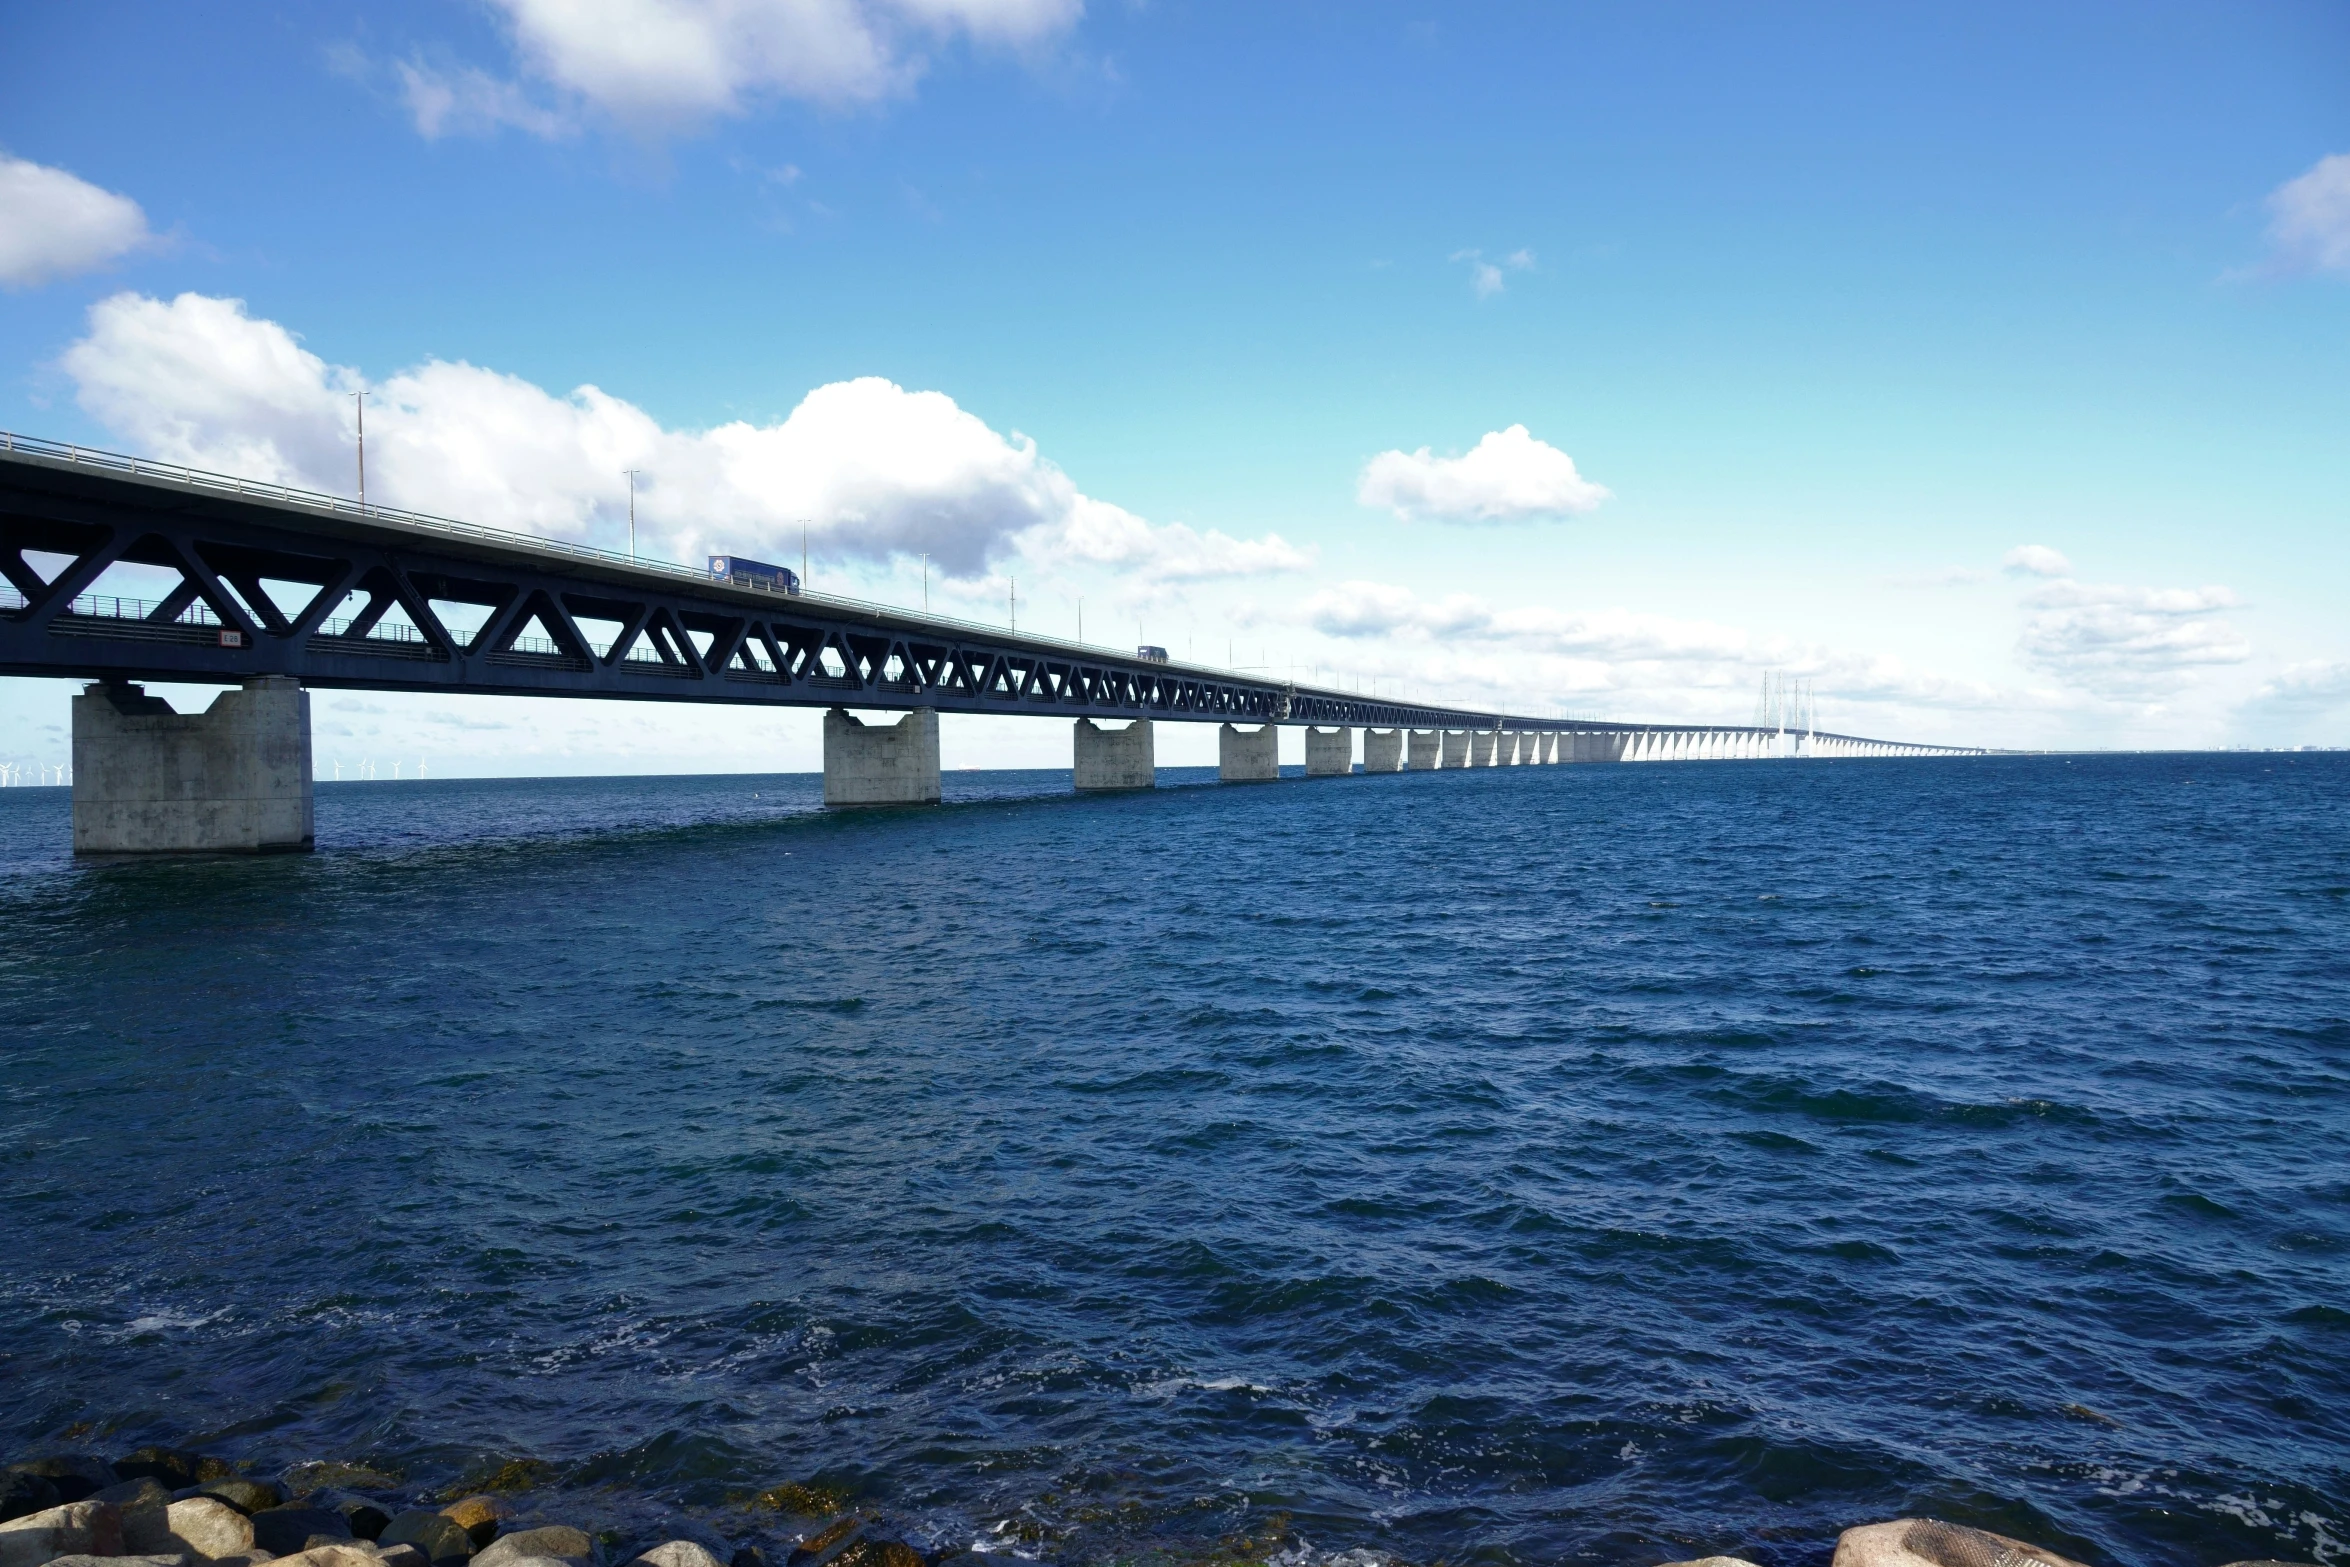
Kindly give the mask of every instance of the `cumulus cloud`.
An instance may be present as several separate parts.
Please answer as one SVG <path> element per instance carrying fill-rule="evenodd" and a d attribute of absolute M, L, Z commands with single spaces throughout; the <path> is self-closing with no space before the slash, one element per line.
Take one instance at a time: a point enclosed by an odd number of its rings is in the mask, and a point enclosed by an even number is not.
<path fill-rule="evenodd" d="M 956 42 L 1015 51 L 1039 49 L 1072 29 L 1082 14 L 1082 0 L 596 0 L 490 0 L 505 21 L 524 72 L 565 100 L 563 108 L 542 108 L 517 86 L 475 70 L 447 71 L 413 62 L 402 68 L 405 98 L 420 131 L 429 136 L 511 125 L 541 135 L 560 135 L 574 123 L 568 106 L 589 107 L 635 128 L 659 130 L 746 111 L 762 98 L 779 97 L 843 109 L 882 101 L 910 91 L 929 65 L 927 50 Z"/>
<path fill-rule="evenodd" d="M 973 576 L 1007 554 L 1111 568 L 1138 579 L 1178 581 L 1301 569 L 1311 558 L 1273 533 L 1253 540 L 1152 523 L 1083 492 L 1024 435 L 1000 433 L 945 395 L 868 377 L 816 387 L 779 423 L 736 422 L 701 431 L 667 429 L 646 412 L 591 385 L 558 396 L 521 378 L 467 363 L 433 359 L 371 385 L 367 426 L 369 499 L 553 537 L 610 542 L 628 501 L 626 470 L 640 469 L 640 536 L 682 560 L 713 550 L 795 558 L 803 535 L 827 558 L 878 561 L 925 553 L 947 574 Z M 278 323 L 250 316 L 241 302 L 189 294 L 167 301 L 121 293 L 91 308 L 89 332 L 61 360 L 86 410 L 137 448 L 163 460 L 347 494 L 353 483 L 352 395 L 366 383 L 355 369 L 327 364 Z"/>
<path fill-rule="evenodd" d="M 135 201 L 86 182 L 63 170 L 0 154 L 0 287 L 25 288 L 94 269 L 151 241 L 143 212 Z"/>
<path fill-rule="evenodd" d="M 2073 568 L 2066 556 L 2049 546 L 2034 544 L 2018 545 L 2006 554 L 2002 563 L 2009 572 L 2049 578 L 2069 576 Z"/>
<path fill-rule="evenodd" d="M 2287 270 L 2350 273 L 2350 154 L 2337 154 L 2322 158 L 2306 172 L 2282 185 L 2267 198 L 2270 221 L 2269 233 L 2275 265 Z"/>
<path fill-rule="evenodd" d="M 1464 456 L 1440 459 L 1426 446 L 1413 453 L 1390 449 L 1373 458 L 1359 478 L 1358 499 L 1362 504 L 1387 509 L 1406 521 L 1428 519 L 1465 523 L 1508 523 L 1589 513 L 1612 495 L 1607 488 L 1583 478 L 1569 454 L 1531 436 L 1524 424 L 1488 434 Z"/>

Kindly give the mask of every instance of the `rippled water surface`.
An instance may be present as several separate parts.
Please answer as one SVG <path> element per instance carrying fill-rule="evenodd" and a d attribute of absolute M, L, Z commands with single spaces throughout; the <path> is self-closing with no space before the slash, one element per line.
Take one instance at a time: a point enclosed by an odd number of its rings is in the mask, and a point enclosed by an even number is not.
<path fill-rule="evenodd" d="M 255 1461 L 368 1457 L 426 1485 L 527 1457 L 579 1516 L 683 1512 L 752 1534 L 729 1499 L 786 1480 L 836 1486 L 921 1536 L 1086 1563 L 1276 1540 L 1450 1562 L 1635 1564 L 1732 1549 L 1776 1567 L 1820 1562 L 1839 1527 L 1919 1511 L 1989 1525 L 2111 1564 L 2350 1559 L 2350 757 L 2298 755 L 1557 767 L 1068 797 L 1065 774 L 950 774 L 946 809 L 823 817 L 809 777 L 322 785 L 315 857 L 73 865 L 62 791 L 0 790 L 0 1438 L 11 1451 L 174 1440 Z"/>

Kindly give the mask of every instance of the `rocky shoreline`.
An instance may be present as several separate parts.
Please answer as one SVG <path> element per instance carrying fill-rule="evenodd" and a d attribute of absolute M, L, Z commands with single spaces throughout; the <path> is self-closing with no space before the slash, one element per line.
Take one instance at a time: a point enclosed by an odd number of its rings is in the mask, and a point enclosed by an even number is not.
<path fill-rule="evenodd" d="M 755 1500 L 811 1519 L 812 1527 L 775 1543 L 680 1539 L 635 1542 L 550 1520 L 490 1488 L 437 1497 L 404 1490 L 397 1478 L 351 1464 L 300 1464 L 278 1479 L 255 1478 L 216 1458 L 176 1448 L 146 1447 L 115 1461 L 80 1452 L 11 1463 L 0 1477 L 0 1567 L 416 1567 L 934 1567 L 968 1548 L 922 1549 L 804 1486 L 783 1486 Z M 1903 1519 L 1850 1527 L 1838 1537 L 1830 1567 L 2086 1567 L 2069 1557 L 2007 1536 L 1930 1519 Z M 1298 1559 L 1295 1552 L 1242 1550 L 1210 1552 L 1220 1567 Z M 1755 1567 L 1742 1557 L 1718 1554 L 1657 1567 Z M 1389 1558 L 1359 1549 L 1331 1559 L 1355 1567 L 1383 1567 Z M 2309 1567 L 2305 1564 L 2246 1560 L 2215 1567 Z"/>
<path fill-rule="evenodd" d="M 82 1452 L 14 1462 L 0 1476 L 0 1567 L 443 1567 L 932 1567 L 960 1550 L 927 1551 L 885 1533 L 869 1518 L 823 1506 L 829 1499 L 798 1486 L 757 1498 L 780 1510 L 837 1512 L 779 1547 L 686 1539 L 632 1542 L 550 1519 L 489 1488 L 455 1496 L 416 1494 L 393 1477 L 359 1466 L 325 1462 L 299 1465 L 278 1479 L 254 1478 L 225 1461 L 182 1449 L 148 1446 L 115 1461 Z"/>

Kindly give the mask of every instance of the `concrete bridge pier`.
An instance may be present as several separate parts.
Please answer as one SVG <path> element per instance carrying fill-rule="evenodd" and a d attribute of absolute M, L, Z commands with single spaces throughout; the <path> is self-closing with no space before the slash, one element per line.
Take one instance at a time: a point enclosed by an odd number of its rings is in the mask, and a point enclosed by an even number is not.
<path fill-rule="evenodd" d="M 1408 730 L 1408 770 L 1434 770 L 1440 766 L 1444 736 L 1441 730 Z"/>
<path fill-rule="evenodd" d="M 1330 729 L 1308 726 L 1305 737 L 1305 764 L 1307 777 L 1352 775 L 1354 766 L 1354 731 L 1350 726 Z"/>
<path fill-rule="evenodd" d="M 1468 754 L 1465 765 L 1472 767 L 1492 767 L 1495 763 L 1497 733 L 1490 731 L 1470 731 L 1467 736 Z"/>
<path fill-rule="evenodd" d="M 313 777 L 309 695 L 290 677 L 249 678 L 240 689 L 221 693 L 201 714 L 180 714 L 136 684 L 91 684 L 72 702 L 72 833 L 76 854 L 305 852 L 314 849 Z"/>
<path fill-rule="evenodd" d="M 1155 788 L 1155 741 L 1152 720 L 1134 719 L 1120 729 L 1104 729 L 1088 718 L 1078 718 L 1074 725 L 1074 788 L 1080 791 L 1109 791 Z"/>
<path fill-rule="evenodd" d="M 1366 728 L 1363 733 L 1363 766 L 1366 774 L 1403 771 L 1405 731 L 1399 728 L 1385 730 Z"/>
<path fill-rule="evenodd" d="M 1461 768 L 1470 765 L 1470 736 L 1467 731 L 1441 731 L 1442 749 L 1440 767 L 1447 769 Z"/>
<path fill-rule="evenodd" d="M 824 771 L 824 805 L 841 808 L 937 804 L 942 799 L 937 710 L 918 708 L 893 725 L 868 725 L 838 707 L 828 710 L 823 725 Z"/>
<path fill-rule="evenodd" d="M 1221 725 L 1219 737 L 1219 782 L 1273 781 L 1278 779 L 1278 728 L 1268 722 L 1251 731 L 1244 731 L 1229 723 Z"/>

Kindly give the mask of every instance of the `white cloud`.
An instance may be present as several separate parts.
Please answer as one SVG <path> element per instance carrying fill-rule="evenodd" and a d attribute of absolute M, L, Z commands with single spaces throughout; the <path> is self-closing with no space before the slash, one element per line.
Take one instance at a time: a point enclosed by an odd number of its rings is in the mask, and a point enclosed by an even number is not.
<path fill-rule="evenodd" d="M 584 105 L 640 130 L 661 130 L 748 111 L 759 99 L 778 96 L 838 109 L 872 104 L 909 92 L 928 67 L 926 50 L 955 42 L 1018 51 L 1039 49 L 1075 27 L 1083 0 L 587 0 L 490 0 L 506 21 L 524 71 L 575 106 Z M 451 73 L 412 63 L 402 68 L 404 95 L 421 131 L 428 136 L 513 125 L 540 135 L 562 135 L 575 121 L 569 111 L 540 107 L 518 87 L 471 68 Z"/>
<path fill-rule="evenodd" d="M 0 154 L 0 287 L 23 288 L 94 269 L 152 240 L 138 203 L 89 183 L 63 170 Z"/>
<path fill-rule="evenodd" d="M 1470 287 L 1478 298 L 1489 298 L 1504 292 L 1506 285 L 1505 270 L 1526 271 L 1535 268 L 1535 256 L 1531 249 L 1521 248 L 1505 256 L 1499 263 L 1484 260 L 1482 250 L 1466 249 L 1454 252 L 1449 259 L 1467 263 L 1470 269 Z"/>
<path fill-rule="evenodd" d="M 2057 577 L 2028 595 L 2020 649 L 2026 661 L 2068 683 L 2109 699 L 2140 699 L 2172 693 L 2191 683 L 2197 667 L 2241 663 L 2251 655 L 2249 640 L 2217 614 L 2240 603 L 2233 591 L 2221 586 L 2181 589 L 2082 583 Z"/>
<path fill-rule="evenodd" d="M 2073 566 L 2062 553 L 2046 545 L 2028 544 L 2018 546 L 2007 553 L 2002 563 L 2010 572 L 2049 578 L 2069 576 Z"/>
<path fill-rule="evenodd" d="M 549 140 L 572 134 L 577 125 L 571 116 L 535 103 L 516 84 L 498 79 L 472 66 L 445 70 L 412 59 L 393 66 L 400 83 L 400 95 L 420 134 L 432 141 L 450 135 L 484 135 L 508 126 Z"/>
<path fill-rule="evenodd" d="M 1588 513 L 1610 497 L 1611 491 L 1581 476 L 1569 454 L 1532 437 L 1523 424 L 1486 434 L 1470 452 L 1457 458 L 1438 458 L 1425 446 L 1413 454 L 1394 449 L 1379 454 L 1365 467 L 1357 487 L 1361 504 L 1389 509 L 1405 520 L 1431 519 L 1470 523 L 1505 523 Z"/>
<path fill-rule="evenodd" d="M 2276 263 L 2289 270 L 2350 272 L 2350 154 L 2337 154 L 2322 158 L 2306 172 L 2276 189 L 2266 200 L 2271 217 L 2269 233 Z"/>
<path fill-rule="evenodd" d="M 1413 647 L 1384 667 L 1421 681 L 1438 675 L 1457 698 L 1524 707 L 1548 697 L 1574 707 L 1652 718 L 1669 714 L 1739 722 L 1765 668 L 1803 674 L 1836 704 L 1865 704 L 1879 716 L 1865 720 L 1845 708 L 1845 724 L 1916 723 L 1916 717 L 1883 713 L 1888 706 L 1912 710 L 1981 711 L 2011 706 L 2022 699 L 1992 686 L 1913 672 L 1896 659 L 1843 653 L 1754 634 L 1736 627 L 1619 609 L 1579 612 L 1543 606 L 1508 608 L 1465 593 L 1431 600 L 1402 585 L 1354 580 L 1310 594 L 1285 614 L 1317 632 L 1345 642 Z"/>
<path fill-rule="evenodd" d="M 2320 660 L 2289 664 L 2255 690 L 2251 701 L 2256 704 L 2283 709 L 2319 711 L 2350 704 L 2350 661 Z"/>
<path fill-rule="evenodd" d="M 1311 557 L 1271 533 L 1256 540 L 1151 523 L 1085 493 L 1027 437 L 1001 434 L 947 396 L 868 377 L 816 387 L 778 424 L 735 422 L 706 431 L 666 430 L 648 413 L 591 385 L 558 396 L 520 378 L 466 363 L 431 359 L 372 386 L 367 421 L 370 500 L 561 538 L 614 542 L 627 504 L 626 469 L 641 469 L 640 538 L 685 561 L 714 550 L 796 559 L 805 523 L 812 547 L 830 559 L 875 561 L 927 553 L 942 572 L 971 577 L 1012 552 L 1045 562 L 1092 564 L 1157 582 L 1301 569 Z M 89 333 L 62 357 L 85 409 L 144 453 L 169 461 L 342 493 L 353 487 L 352 394 L 364 384 L 357 370 L 327 364 L 277 323 L 248 316 L 241 302 L 185 293 L 170 302 L 122 293 L 92 307 Z"/>

